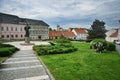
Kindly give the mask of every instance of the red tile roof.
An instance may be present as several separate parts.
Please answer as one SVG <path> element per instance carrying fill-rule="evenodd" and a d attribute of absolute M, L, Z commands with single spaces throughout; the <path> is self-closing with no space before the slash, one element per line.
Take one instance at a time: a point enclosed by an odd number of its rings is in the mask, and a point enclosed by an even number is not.
<path fill-rule="evenodd" d="M 49 31 L 49 37 L 60 37 L 61 35 L 61 31 Z"/>
<path fill-rule="evenodd" d="M 75 37 L 75 34 L 73 32 L 63 31 L 62 34 L 63 36 L 68 37 Z"/>
<path fill-rule="evenodd" d="M 111 33 L 110 37 L 118 37 L 118 29 L 116 29 L 116 30 L 112 35 Z"/>
<path fill-rule="evenodd" d="M 83 28 L 74 28 L 75 32 L 79 34 L 83 33 L 81 34 L 87 34 L 86 30 Z"/>
<path fill-rule="evenodd" d="M 49 31 L 49 37 L 60 37 L 62 36 L 67 37 L 75 37 L 75 34 L 73 32 L 63 31 Z"/>

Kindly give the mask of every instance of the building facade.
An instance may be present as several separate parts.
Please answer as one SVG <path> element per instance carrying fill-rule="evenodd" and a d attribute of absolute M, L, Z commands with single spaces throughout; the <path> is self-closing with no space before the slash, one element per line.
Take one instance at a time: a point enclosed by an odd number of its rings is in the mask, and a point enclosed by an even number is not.
<path fill-rule="evenodd" d="M 106 41 L 113 42 L 117 40 L 120 40 L 120 28 L 116 28 L 118 29 L 112 29 L 106 32 L 106 39 L 105 37 Z"/>
<path fill-rule="evenodd" d="M 76 40 L 86 40 L 88 35 L 88 33 L 86 29 L 82 28 L 73 28 L 72 31 L 75 35 L 76 36 Z"/>
<path fill-rule="evenodd" d="M 29 32 L 30 30 L 30 38 L 33 40 L 39 39 L 42 40 L 47 39 L 50 37 L 48 36 L 49 32 L 48 29 L 49 25 L 44 22 L 40 20 L 36 20 L 23 18 L 19 18 L 18 16 L 6 14 L 0 13 L 0 38 L 5 39 L 24 39 L 25 33 L 24 27 L 26 26 L 26 22 L 28 23 L 30 27 Z"/>

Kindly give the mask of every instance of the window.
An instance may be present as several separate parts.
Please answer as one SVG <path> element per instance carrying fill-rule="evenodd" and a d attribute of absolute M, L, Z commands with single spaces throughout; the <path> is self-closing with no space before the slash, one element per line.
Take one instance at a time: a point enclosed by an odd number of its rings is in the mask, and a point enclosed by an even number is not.
<path fill-rule="evenodd" d="M 15 35 L 16 39 L 18 36 L 19 35 Z"/>
<path fill-rule="evenodd" d="M 4 27 L 1 27 L 1 31 L 4 31 Z"/>
<path fill-rule="evenodd" d="M 23 37 L 23 35 L 20 36 Z"/>
<path fill-rule="evenodd" d="M 4 38 L 4 35 L 1 35 L 1 38 Z"/>
<path fill-rule="evenodd" d="M 13 27 L 11 27 L 11 31 L 13 31 Z"/>
<path fill-rule="evenodd" d="M 8 31 L 9 29 L 7 26 L 6 30 Z"/>
<path fill-rule="evenodd" d="M 22 31 L 22 27 L 20 30 Z"/>
<path fill-rule="evenodd" d="M 17 28 L 15 28 L 15 31 L 17 31 Z"/>
<path fill-rule="evenodd" d="M 7 38 L 9 38 L 9 35 L 7 35 Z"/>

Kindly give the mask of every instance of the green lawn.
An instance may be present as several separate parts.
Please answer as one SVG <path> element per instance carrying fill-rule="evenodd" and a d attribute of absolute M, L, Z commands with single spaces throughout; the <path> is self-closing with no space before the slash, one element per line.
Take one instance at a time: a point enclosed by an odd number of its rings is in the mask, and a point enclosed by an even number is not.
<path fill-rule="evenodd" d="M 6 59 L 6 57 L 0 57 L 0 63 Z"/>
<path fill-rule="evenodd" d="M 50 55 L 46 55 L 40 56 L 43 61 L 49 69 L 51 73 L 52 73 L 56 80 L 120 80 L 120 55 L 115 52 L 108 52 L 100 54 L 90 49 L 89 48 L 90 45 L 87 43 L 73 43 L 74 46 L 78 48 L 78 51 L 67 54 L 62 54 Z"/>

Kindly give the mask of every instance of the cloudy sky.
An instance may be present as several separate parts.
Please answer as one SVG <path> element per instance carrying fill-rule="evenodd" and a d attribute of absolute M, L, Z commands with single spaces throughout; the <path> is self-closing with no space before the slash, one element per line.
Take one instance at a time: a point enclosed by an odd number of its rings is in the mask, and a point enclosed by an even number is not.
<path fill-rule="evenodd" d="M 0 12 L 10 14 L 18 15 L 19 17 L 26 18 L 30 18 L 35 19 L 42 20 L 49 24 L 51 28 L 56 28 L 56 25 L 59 25 L 64 28 L 73 27 L 81 27 L 90 28 L 91 25 L 94 20 L 97 19 L 104 21 L 106 24 L 106 28 L 108 29 L 115 28 L 120 26 L 120 23 L 117 21 L 120 20 L 120 0 L 0 0 Z"/>

